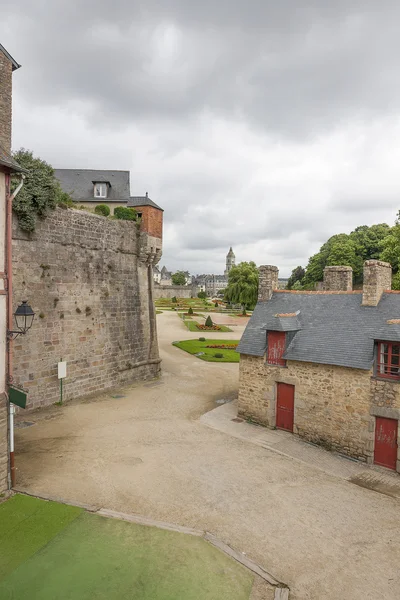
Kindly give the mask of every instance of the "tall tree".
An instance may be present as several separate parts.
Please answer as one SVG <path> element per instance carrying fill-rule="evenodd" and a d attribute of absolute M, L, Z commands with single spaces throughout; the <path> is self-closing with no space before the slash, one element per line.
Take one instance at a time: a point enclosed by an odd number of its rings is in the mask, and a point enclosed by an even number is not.
<path fill-rule="evenodd" d="M 26 231 L 34 231 L 37 217 L 44 218 L 48 211 L 54 209 L 58 203 L 64 202 L 68 204 L 72 202 L 70 196 L 62 191 L 61 187 L 58 181 L 54 176 L 54 170 L 49 164 L 39 158 L 33 156 L 33 152 L 23 149 L 12 154 L 19 165 L 28 171 L 22 188 L 13 202 L 13 209 L 17 215 L 20 227 Z M 14 183 L 14 187 L 18 184 Z"/>
<path fill-rule="evenodd" d="M 305 274 L 305 269 L 301 266 L 299 266 L 294 269 L 293 269 L 290 277 L 289 277 L 286 289 L 290 290 L 294 288 L 295 284 L 297 284 L 296 290 L 297 289 L 302 286 L 302 284 Z"/>
<path fill-rule="evenodd" d="M 396 218 L 395 226 L 391 228 L 389 234 L 385 237 L 381 243 L 382 250 L 380 256 L 381 260 L 391 263 L 394 275 L 392 281 L 392 288 L 400 291 L 400 211 L 399 211 Z"/>
<path fill-rule="evenodd" d="M 173 274 L 171 278 L 174 285 L 178 285 L 182 286 L 186 284 L 186 277 L 183 271 L 177 271 L 177 272 Z"/>
<path fill-rule="evenodd" d="M 362 280 L 363 272 L 363 264 L 365 260 L 380 258 L 383 240 L 387 237 L 391 229 L 386 223 L 369 226 L 359 226 L 349 234 L 338 234 L 331 237 L 321 247 L 319 252 L 310 257 L 303 282 L 306 287 L 312 288 L 315 284 L 323 279 L 323 271 L 326 266 L 337 265 L 350 266 L 353 270 L 354 281 L 359 284 Z"/>
<path fill-rule="evenodd" d="M 228 277 L 228 284 L 225 293 L 225 300 L 230 303 L 239 304 L 242 306 L 243 314 L 246 314 L 246 308 L 250 309 L 254 307 L 257 302 L 258 292 L 258 278 L 259 280 L 258 270 L 254 262 L 243 262 L 231 268 Z"/>

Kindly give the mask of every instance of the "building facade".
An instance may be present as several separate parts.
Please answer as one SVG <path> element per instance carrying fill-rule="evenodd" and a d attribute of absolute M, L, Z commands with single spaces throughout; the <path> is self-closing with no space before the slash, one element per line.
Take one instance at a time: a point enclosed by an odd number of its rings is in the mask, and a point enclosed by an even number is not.
<path fill-rule="evenodd" d="M 11 156 L 12 106 L 12 80 L 13 74 L 20 66 L 0 43 L 0 494 L 10 486 L 9 430 L 8 426 L 9 404 L 7 399 L 8 383 L 11 374 L 10 369 L 11 364 L 10 355 L 12 342 L 7 340 L 7 329 L 12 329 L 12 311 L 11 307 L 12 297 L 11 238 L 11 228 L 12 200 L 10 184 L 11 175 L 21 173 L 23 171 Z"/>
<path fill-rule="evenodd" d="M 400 294 L 391 290 L 391 265 L 379 261 L 367 261 L 364 266 L 364 289 L 356 292 L 351 289 L 352 273 L 350 267 L 329 267 L 325 269 L 323 291 L 319 292 L 286 291 L 278 289 L 278 268 L 270 266 L 260 267 L 259 301 L 238 347 L 240 354 L 239 398 L 239 416 L 248 417 L 265 426 L 290 431 L 306 439 L 371 464 L 374 463 L 400 472 L 399 434 L 400 406 Z"/>
<path fill-rule="evenodd" d="M 228 274 L 232 267 L 235 266 L 235 255 L 231 246 L 226 258 L 226 267 L 223 275 L 207 274 L 198 275 L 194 277 L 192 282 L 194 289 L 198 292 L 203 291 L 210 297 L 216 296 L 228 286 Z"/>

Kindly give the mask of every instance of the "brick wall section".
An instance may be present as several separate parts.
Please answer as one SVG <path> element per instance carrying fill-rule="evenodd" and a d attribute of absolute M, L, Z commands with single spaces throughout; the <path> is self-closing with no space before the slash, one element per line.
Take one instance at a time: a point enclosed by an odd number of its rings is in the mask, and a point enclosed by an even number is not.
<path fill-rule="evenodd" d="M 163 227 L 163 211 L 150 206 L 144 206 L 142 207 L 134 207 L 138 212 L 142 214 L 141 225 L 142 230 L 157 238 L 162 239 Z"/>
<path fill-rule="evenodd" d="M 0 143 L 8 153 L 11 149 L 11 134 L 12 112 L 12 63 L 0 50 Z"/>
<path fill-rule="evenodd" d="M 31 236 L 21 231 L 14 221 L 13 242 L 14 297 L 16 305 L 23 299 L 28 299 L 36 314 L 33 326 L 27 335 L 18 337 L 14 343 L 14 381 L 29 391 L 28 408 L 34 408 L 51 404 L 59 400 L 59 382 L 57 378 L 57 363 L 61 358 L 67 361 L 67 377 L 64 388 L 66 398 L 78 398 L 137 380 L 156 376 L 160 369 L 152 291 L 152 266 L 161 254 L 161 241 L 140 232 L 134 223 L 108 219 L 82 211 L 56 209 L 44 220 L 38 222 L 36 230 Z"/>
<path fill-rule="evenodd" d="M 351 291 L 353 284 L 353 271 L 351 267 L 345 266 L 329 266 L 324 268 L 324 273 L 323 290 L 330 291 Z"/>
<path fill-rule="evenodd" d="M 384 291 L 387 290 L 391 290 L 392 282 L 392 268 L 390 264 L 382 261 L 374 260 L 370 260 L 364 262 L 363 279 L 363 297 L 362 304 L 365 306 L 377 306 Z"/>
<path fill-rule="evenodd" d="M 278 280 L 279 272 L 278 267 L 269 265 L 264 265 L 259 267 L 259 280 L 258 301 L 261 302 L 268 301 L 272 295 L 272 291 L 279 289 L 279 284 Z"/>

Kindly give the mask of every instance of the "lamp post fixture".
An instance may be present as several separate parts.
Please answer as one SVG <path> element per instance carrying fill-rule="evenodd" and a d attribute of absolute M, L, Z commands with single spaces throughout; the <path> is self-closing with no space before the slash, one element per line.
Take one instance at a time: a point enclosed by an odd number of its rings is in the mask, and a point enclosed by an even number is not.
<path fill-rule="evenodd" d="M 23 301 L 17 308 L 14 314 L 17 330 L 8 330 L 7 335 L 9 340 L 14 340 L 17 336 L 26 334 L 31 327 L 34 319 L 35 314 L 33 310 L 29 304 L 27 304 L 27 301 Z"/>

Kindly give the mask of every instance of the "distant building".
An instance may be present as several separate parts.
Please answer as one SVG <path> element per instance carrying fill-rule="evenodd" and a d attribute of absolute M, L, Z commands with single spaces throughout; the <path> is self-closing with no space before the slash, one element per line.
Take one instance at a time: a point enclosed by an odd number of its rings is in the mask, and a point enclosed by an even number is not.
<path fill-rule="evenodd" d="M 226 258 L 226 267 L 223 275 L 208 274 L 204 274 L 194 277 L 192 281 L 193 285 L 197 290 L 197 293 L 204 290 L 209 297 L 213 297 L 226 288 L 228 284 L 228 274 L 232 267 L 235 266 L 235 255 L 231 246 Z"/>
<path fill-rule="evenodd" d="M 150 199 L 147 192 L 144 196 L 130 196 L 130 171 L 110 170 L 70 169 L 54 169 L 54 175 L 58 180 L 63 191 L 70 195 L 73 201 L 89 210 L 94 210 L 97 205 L 104 204 L 108 206 L 112 215 L 116 207 L 130 207 L 135 209 L 142 221 L 142 230 L 161 239 L 162 235 L 163 209 Z"/>
<path fill-rule="evenodd" d="M 229 272 L 234 265 L 235 267 L 235 255 L 231 246 L 230 249 L 227 255 L 226 260 L 226 268 L 224 274 L 227 280 Z"/>

